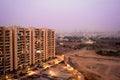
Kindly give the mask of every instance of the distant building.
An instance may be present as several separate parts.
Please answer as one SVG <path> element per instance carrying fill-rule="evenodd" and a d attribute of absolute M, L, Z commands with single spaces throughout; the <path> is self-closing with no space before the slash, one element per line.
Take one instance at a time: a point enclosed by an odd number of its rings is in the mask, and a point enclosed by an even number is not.
<path fill-rule="evenodd" d="M 5 75 L 6 73 L 13 70 L 13 50 L 11 49 L 13 49 L 12 45 L 13 47 L 12 36 L 12 29 L 10 28 L 0 27 L 0 75 L 3 74 Z"/>

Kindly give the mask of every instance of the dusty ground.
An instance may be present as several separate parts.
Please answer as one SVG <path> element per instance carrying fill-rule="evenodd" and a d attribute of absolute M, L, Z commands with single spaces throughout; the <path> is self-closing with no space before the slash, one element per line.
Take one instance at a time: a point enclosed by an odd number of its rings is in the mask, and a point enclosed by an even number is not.
<path fill-rule="evenodd" d="M 33 78 L 30 78 L 30 77 L 26 79 L 23 80 L 69 80 L 73 79 L 71 78 L 72 76 L 71 72 L 67 70 L 66 65 L 64 64 L 59 64 L 55 66 L 47 69 L 44 71 L 43 71 L 40 73 L 33 75 L 32 74 Z M 24 79 L 20 79 L 22 80 Z"/>
<path fill-rule="evenodd" d="M 88 80 L 120 80 L 120 58 L 109 57 L 97 55 L 94 50 L 77 50 L 79 51 L 74 51 L 69 53 L 65 55 L 68 62 L 70 64 L 76 68 L 83 73 L 85 77 L 87 77 Z"/>

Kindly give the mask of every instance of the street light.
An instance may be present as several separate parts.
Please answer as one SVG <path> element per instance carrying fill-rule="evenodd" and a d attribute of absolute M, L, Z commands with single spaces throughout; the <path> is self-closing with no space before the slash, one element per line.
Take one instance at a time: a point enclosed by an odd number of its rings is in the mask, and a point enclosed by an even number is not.
<path fill-rule="evenodd" d="M 67 65 L 67 68 L 69 71 L 73 71 L 75 69 L 68 64 Z"/>
<path fill-rule="evenodd" d="M 44 63 L 43 66 L 44 69 L 49 68 L 51 66 L 47 63 Z"/>
<path fill-rule="evenodd" d="M 70 67 L 69 63 L 68 65 L 67 63 L 67 67 Z"/>
<path fill-rule="evenodd" d="M 28 75 L 32 75 L 36 73 L 35 71 L 30 71 L 29 70 Z"/>
<path fill-rule="evenodd" d="M 51 76 L 55 76 L 55 71 L 54 73 L 51 69 L 49 72 L 49 73 Z"/>
<path fill-rule="evenodd" d="M 77 80 L 83 80 L 81 76 L 79 76 L 78 75 Z"/>
<path fill-rule="evenodd" d="M 8 79 L 9 78 L 6 74 L 5 78 Z"/>

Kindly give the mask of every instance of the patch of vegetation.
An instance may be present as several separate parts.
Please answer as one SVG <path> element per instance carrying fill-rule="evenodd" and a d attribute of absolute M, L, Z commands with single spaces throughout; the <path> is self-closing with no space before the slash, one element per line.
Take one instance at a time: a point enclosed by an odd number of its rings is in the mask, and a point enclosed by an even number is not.
<path fill-rule="evenodd" d="M 120 57 L 120 50 L 116 51 L 111 51 L 113 50 L 106 51 L 100 50 L 96 52 L 97 54 L 105 56 L 109 56 Z"/>

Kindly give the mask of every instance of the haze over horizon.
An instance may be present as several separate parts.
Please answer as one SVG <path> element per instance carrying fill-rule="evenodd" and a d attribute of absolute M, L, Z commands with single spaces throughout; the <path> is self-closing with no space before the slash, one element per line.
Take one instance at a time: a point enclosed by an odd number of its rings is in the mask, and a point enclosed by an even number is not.
<path fill-rule="evenodd" d="M 46 27 L 55 29 L 59 32 L 66 32 L 83 31 L 85 30 L 90 31 L 119 31 L 120 29 L 120 0 L 0 0 L 0 26 L 7 26 L 16 25 L 25 26 Z"/>

